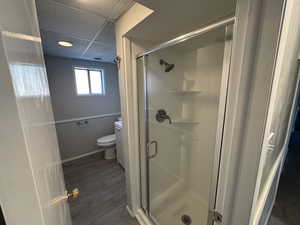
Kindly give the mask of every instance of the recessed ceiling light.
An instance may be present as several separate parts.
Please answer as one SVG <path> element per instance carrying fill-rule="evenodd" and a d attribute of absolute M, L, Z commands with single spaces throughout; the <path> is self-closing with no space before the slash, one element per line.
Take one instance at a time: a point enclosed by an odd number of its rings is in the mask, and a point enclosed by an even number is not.
<path fill-rule="evenodd" d="M 65 47 L 69 47 L 73 46 L 73 43 L 66 41 L 58 41 L 58 43 L 57 41 L 58 45 Z"/>

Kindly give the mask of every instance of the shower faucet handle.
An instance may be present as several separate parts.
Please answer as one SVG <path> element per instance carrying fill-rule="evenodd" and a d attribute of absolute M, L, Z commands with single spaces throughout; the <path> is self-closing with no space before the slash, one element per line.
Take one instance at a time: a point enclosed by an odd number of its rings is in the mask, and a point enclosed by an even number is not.
<path fill-rule="evenodd" d="M 172 125 L 172 121 L 170 117 L 164 109 L 159 109 L 156 114 L 156 120 L 161 123 L 165 121 L 166 120 L 168 120 L 170 125 L 171 123 Z"/>

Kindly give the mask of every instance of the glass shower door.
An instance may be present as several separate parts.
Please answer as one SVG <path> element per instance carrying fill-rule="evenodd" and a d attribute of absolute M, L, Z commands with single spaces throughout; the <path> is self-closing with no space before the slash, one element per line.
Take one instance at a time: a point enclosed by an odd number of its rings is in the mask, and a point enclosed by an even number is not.
<path fill-rule="evenodd" d="M 220 28 L 166 48 L 147 54 L 138 60 L 137 67 L 139 76 L 138 81 L 139 96 L 146 96 L 139 100 L 141 159 L 141 166 L 142 205 L 154 223 L 161 225 L 172 225 L 193 224 L 200 225 L 211 224 L 210 209 L 214 207 L 221 141 L 225 110 L 225 106 L 231 46 L 231 42 L 227 26 Z"/>

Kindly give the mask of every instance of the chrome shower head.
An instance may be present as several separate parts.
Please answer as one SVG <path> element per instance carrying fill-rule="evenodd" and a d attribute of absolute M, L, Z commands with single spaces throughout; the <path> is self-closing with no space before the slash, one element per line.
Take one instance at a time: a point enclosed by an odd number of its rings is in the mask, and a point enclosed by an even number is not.
<path fill-rule="evenodd" d="M 165 67 L 165 72 L 169 72 L 170 71 L 174 68 L 175 64 L 170 64 L 165 61 L 166 60 L 160 59 L 160 65 L 164 65 Z"/>

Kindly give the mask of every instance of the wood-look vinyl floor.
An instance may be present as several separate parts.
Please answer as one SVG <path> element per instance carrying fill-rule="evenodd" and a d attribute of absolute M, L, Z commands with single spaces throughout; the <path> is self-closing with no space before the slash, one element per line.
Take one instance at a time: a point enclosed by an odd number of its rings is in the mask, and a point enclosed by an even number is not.
<path fill-rule="evenodd" d="M 138 225 L 137 221 L 129 215 L 126 209 L 126 200 L 125 175 L 123 170 L 116 160 L 103 160 L 103 153 L 99 153 L 94 155 L 72 161 L 64 164 L 63 167 L 67 190 L 71 190 L 75 188 L 80 188 L 80 195 L 78 199 L 73 199 L 69 201 L 72 220 L 74 225 Z"/>

